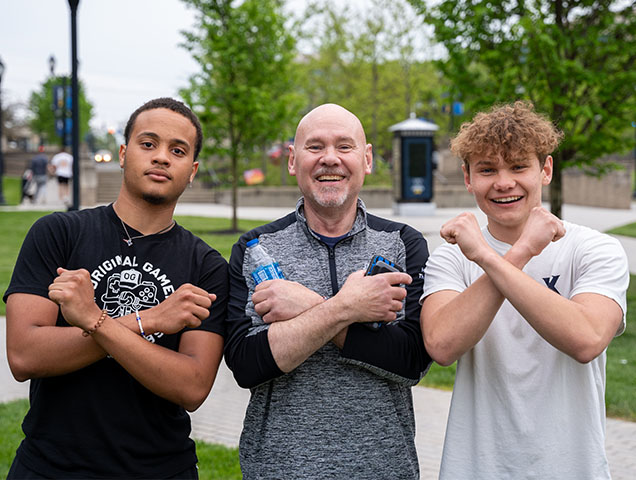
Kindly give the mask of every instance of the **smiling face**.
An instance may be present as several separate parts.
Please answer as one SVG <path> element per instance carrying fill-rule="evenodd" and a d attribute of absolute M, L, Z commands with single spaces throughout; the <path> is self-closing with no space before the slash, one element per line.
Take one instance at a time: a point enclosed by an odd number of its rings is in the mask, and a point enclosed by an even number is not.
<path fill-rule="evenodd" d="M 342 107 L 328 103 L 313 110 L 302 119 L 297 128 L 294 145 L 290 149 L 288 169 L 290 174 L 297 177 L 298 186 L 305 198 L 305 207 L 317 212 L 324 212 L 335 209 L 342 209 L 345 213 L 355 208 L 358 195 L 363 184 L 365 175 L 372 172 L 372 147 L 366 141 L 363 129 L 357 117 Z"/>
<path fill-rule="evenodd" d="M 169 109 L 158 108 L 144 111 L 136 118 L 127 146 L 122 144 L 119 151 L 120 165 L 124 170 L 122 193 L 140 198 L 151 204 L 158 205 L 176 202 L 196 173 L 199 163 L 193 161 L 196 138 L 196 130 L 193 124 L 185 117 Z"/>
<path fill-rule="evenodd" d="M 542 168 L 536 155 L 524 155 L 514 160 L 506 163 L 500 156 L 477 156 L 469 160 L 469 167 L 463 166 L 465 183 L 468 191 L 474 195 L 477 205 L 488 216 L 488 227 L 490 232 L 495 238 L 513 244 L 520 234 L 532 208 L 541 205 L 541 195 L 542 187 L 550 183 L 552 175 L 552 157 L 548 156 Z"/>

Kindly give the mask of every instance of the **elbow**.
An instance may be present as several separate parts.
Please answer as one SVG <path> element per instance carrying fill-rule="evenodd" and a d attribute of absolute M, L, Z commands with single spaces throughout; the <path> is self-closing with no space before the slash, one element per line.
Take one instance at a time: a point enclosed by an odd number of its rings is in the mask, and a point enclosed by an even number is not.
<path fill-rule="evenodd" d="M 572 358 L 578 362 L 582 364 L 586 364 L 590 362 L 595 359 L 605 351 L 606 347 L 605 343 L 598 341 L 590 342 L 586 344 L 581 346 L 571 353 Z"/>
<path fill-rule="evenodd" d="M 203 388 L 196 389 L 189 394 L 191 395 L 184 396 L 179 403 L 181 406 L 189 412 L 193 412 L 197 410 L 204 402 L 207 398 L 209 394 L 211 389 L 211 385 L 207 388 L 203 387 Z"/>
<path fill-rule="evenodd" d="M 424 335 L 424 342 L 425 348 L 432 360 L 433 360 L 438 364 L 445 367 L 453 364 L 461 355 L 458 355 L 449 343 L 433 339 L 431 336 Z"/>
<path fill-rule="evenodd" d="M 454 356 L 449 355 L 444 352 L 435 353 L 431 353 L 431 357 L 435 362 L 441 366 L 446 367 L 451 365 L 456 362 L 457 358 Z"/>
<path fill-rule="evenodd" d="M 33 378 L 37 376 L 36 374 L 29 365 L 27 359 L 23 356 L 7 351 L 7 357 L 8 361 L 11 372 L 16 381 L 20 382 L 24 382 Z"/>

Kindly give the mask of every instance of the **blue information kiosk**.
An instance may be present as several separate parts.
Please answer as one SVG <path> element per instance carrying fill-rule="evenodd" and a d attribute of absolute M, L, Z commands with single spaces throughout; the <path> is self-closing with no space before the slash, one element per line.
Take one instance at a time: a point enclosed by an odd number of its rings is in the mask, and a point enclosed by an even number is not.
<path fill-rule="evenodd" d="M 412 114 L 412 117 L 389 128 L 394 134 L 393 145 L 393 192 L 394 202 L 393 206 L 394 214 L 406 216 L 423 215 L 433 215 L 435 211 L 435 205 L 432 201 L 433 197 L 433 175 L 434 167 L 433 158 L 434 148 L 433 135 L 439 128 L 436 124 L 416 118 Z"/>

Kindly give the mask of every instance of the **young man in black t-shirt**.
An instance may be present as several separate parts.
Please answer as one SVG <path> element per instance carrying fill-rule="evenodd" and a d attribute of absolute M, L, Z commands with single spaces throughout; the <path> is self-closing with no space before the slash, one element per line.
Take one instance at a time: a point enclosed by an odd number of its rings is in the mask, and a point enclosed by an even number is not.
<path fill-rule="evenodd" d="M 197 478 L 195 446 L 190 437 L 190 420 L 186 410 L 195 410 L 205 400 L 212 386 L 222 354 L 227 294 L 227 264 L 220 254 L 172 220 L 178 198 L 196 174 L 202 138 L 199 120 L 185 105 L 172 99 L 162 98 L 148 102 L 132 114 L 125 131 L 126 144 L 118 152 L 124 177 L 118 199 L 110 206 L 49 215 L 36 222 L 25 239 L 7 293 L 7 354 L 12 373 L 20 382 L 31 378 L 30 397 L 31 407 L 22 425 L 25 435 L 9 473 L 9 478 Z"/>

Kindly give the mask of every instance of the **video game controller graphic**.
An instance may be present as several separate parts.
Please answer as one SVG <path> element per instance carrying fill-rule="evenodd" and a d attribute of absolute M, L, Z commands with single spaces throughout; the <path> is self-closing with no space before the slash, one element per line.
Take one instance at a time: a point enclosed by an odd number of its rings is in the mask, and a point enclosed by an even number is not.
<path fill-rule="evenodd" d="M 106 291 L 101 298 L 104 306 L 108 311 L 108 315 L 121 316 L 140 310 L 146 309 L 159 304 L 157 297 L 157 286 L 148 281 L 142 281 L 142 273 L 134 269 L 128 269 L 112 275 L 107 281 Z"/>

